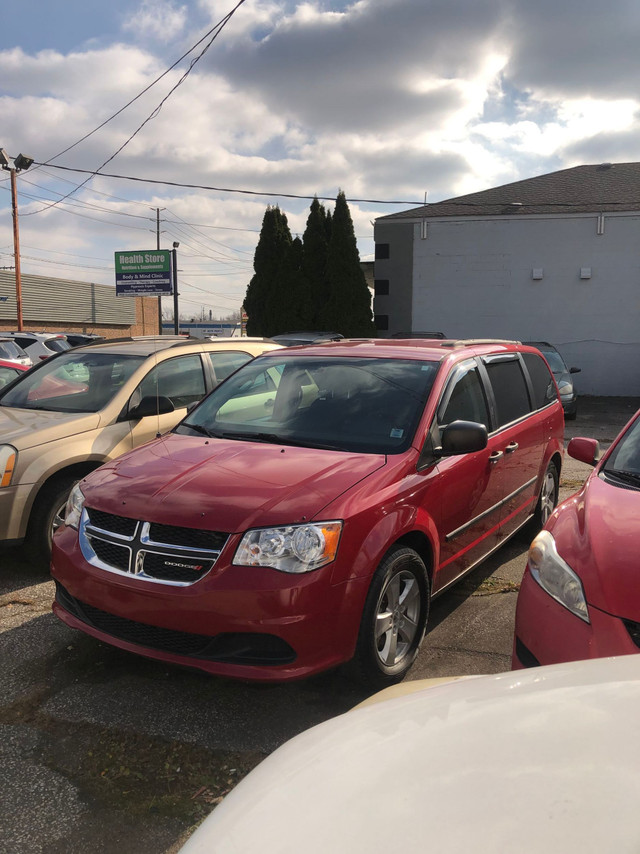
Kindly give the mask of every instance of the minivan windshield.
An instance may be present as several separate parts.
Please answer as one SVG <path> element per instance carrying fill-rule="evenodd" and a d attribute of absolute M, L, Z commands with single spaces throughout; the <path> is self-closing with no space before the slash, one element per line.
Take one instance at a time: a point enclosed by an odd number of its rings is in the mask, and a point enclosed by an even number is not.
<path fill-rule="evenodd" d="M 135 355 L 121 355 L 110 353 L 93 353 L 70 350 L 58 357 L 48 360 L 35 369 L 26 372 L 0 399 L 0 406 L 66 412 L 95 412 L 107 405 L 119 389 L 142 363 L 146 357 Z"/>
<path fill-rule="evenodd" d="M 388 454 L 401 453 L 409 447 L 437 373 L 439 363 L 430 361 L 372 358 L 298 356 L 259 358 L 244 366 L 210 394 L 174 431 L 181 434 L 198 435 L 242 441 L 255 441 L 365 453 Z"/>

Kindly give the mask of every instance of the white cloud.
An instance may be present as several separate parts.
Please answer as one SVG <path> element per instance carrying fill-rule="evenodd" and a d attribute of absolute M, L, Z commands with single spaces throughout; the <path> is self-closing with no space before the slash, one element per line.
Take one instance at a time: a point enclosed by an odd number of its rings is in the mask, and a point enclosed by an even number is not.
<path fill-rule="evenodd" d="M 594 0 L 539 0 L 357 0 L 247 0 L 163 108 L 109 165 L 108 172 L 198 185 L 334 197 L 340 188 L 351 198 L 422 200 L 425 190 L 432 201 L 584 162 L 636 158 L 640 111 L 635 88 L 639 67 L 640 6 L 629 0 L 605 8 Z M 70 52 L 50 49 L 30 54 L 20 47 L 0 52 L 0 109 L 3 119 L 2 147 L 46 160 L 93 129 L 145 87 L 234 7 L 234 0 L 192 0 L 188 3 L 146 1 L 131 8 L 118 42 Z M 168 207 L 186 221 L 242 229 L 259 229 L 267 202 L 278 202 L 287 213 L 294 232 L 304 230 L 309 201 L 180 189 L 99 178 L 77 195 L 78 200 L 152 217 L 149 207 Z M 104 259 L 127 242 L 153 239 L 151 221 L 123 220 L 120 226 L 78 217 L 79 212 L 103 221 L 108 214 L 79 207 L 72 214 L 56 208 L 28 217 L 43 204 L 26 196 L 52 194 L 20 182 L 25 240 L 50 252 L 63 248 Z M 120 116 L 56 162 L 92 170 L 113 154 L 152 111 L 184 72 L 186 63 Z M 219 232 L 241 261 L 230 263 L 215 253 L 216 230 L 180 238 L 176 225 L 165 234 L 180 240 L 185 267 L 208 245 L 216 258 L 212 274 L 237 295 L 242 294 L 257 236 L 250 231 Z M 363 254 L 372 252 L 370 219 L 399 207 L 351 204 Z M 72 185 L 54 181 L 54 170 L 27 176 L 42 187 L 68 192 Z M 11 244 L 10 209 L 0 207 L 0 248 Z M 132 199 L 120 202 L 100 196 L 98 191 Z M 66 181 L 84 177 L 62 172 Z"/>
<path fill-rule="evenodd" d="M 175 40 L 182 31 L 185 25 L 187 17 L 187 7 L 183 5 L 178 7 L 172 3 L 165 0 L 143 0 L 140 7 L 125 17 L 122 25 L 124 32 L 130 32 L 137 40 L 144 41 L 152 39 L 167 43 Z"/>

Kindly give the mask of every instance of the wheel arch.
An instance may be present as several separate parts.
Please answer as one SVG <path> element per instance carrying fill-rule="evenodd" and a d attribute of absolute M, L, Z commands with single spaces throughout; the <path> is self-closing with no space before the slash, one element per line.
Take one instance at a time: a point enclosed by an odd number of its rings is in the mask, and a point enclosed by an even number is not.
<path fill-rule="evenodd" d="M 85 460 L 69 465 L 67 465 L 49 474 L 47 478 L 42 482 L 34 496 L 29 512 L 29 525 L 34 510 L 37 506 L 38 502 L 50 487 L 57 481 L 63 479 L 72 478 L 80 480 L 103 464 L 101 461 L 89 460 Z"/>
<path fill-rule="evenodd" d="M 413 549 L 417 553 L 424 563 L 429 583 L 431 589 L 433 585 L 434 563 L 434 555 L 432 545 L 428 537 L 422 531 L 414 530 L 404 534 L 388 547 L 396 546 L 407 547 Z"/>

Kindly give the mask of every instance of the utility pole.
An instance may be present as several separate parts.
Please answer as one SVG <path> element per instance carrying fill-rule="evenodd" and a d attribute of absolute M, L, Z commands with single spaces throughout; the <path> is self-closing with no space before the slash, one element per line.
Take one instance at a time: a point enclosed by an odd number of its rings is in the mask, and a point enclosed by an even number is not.
<path fill-rule="evenodd" d="M 15 275 L 17 331 L 23 331 L 22 300 L 20 258 L 19 235 L 17 193 L 16 174 L 29 168 L 34 163 L 33 158 L 20 154 L 15 158 L 11 158 L 4 149 L 0 148 L 0 167 L 10 173 L 10 178 L 12 205 L 13 231 Z"/>
<path fill-rule="evenodd" d="M 180 244 L 176 241 L 173 242 L 172 257 L 173 281 L 173 295 L 174 317 L 174 334 L 179 335 L 179 318 L 178 295 L 177 263 L 177 249 Z"/>
<path fill-rule="evenodd" d="M 163 335 L 162 314 L 162 296 L 158 295 L 157 299 L 158 319 L 158 334 Z M 165 209 L 155 208 L 156 212 L 156 237 L 157 249 L 160 250 L 160 211 Z"/>

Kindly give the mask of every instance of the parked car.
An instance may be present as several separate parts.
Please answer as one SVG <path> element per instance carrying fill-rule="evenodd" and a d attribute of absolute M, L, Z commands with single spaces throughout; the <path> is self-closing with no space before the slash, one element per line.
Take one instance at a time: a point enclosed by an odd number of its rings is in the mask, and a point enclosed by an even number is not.
<path fill-rule="evenodd" d="M 638 551 L 640 547 L 640 414 L 638 411 L 601 459 L 598 441 L 587 438 L 572 438 L 567 449 L 571 456 L 595 467 L 579 492 L 561 504 L 531 545 L 527 566 L 518 598 L 513 653 L 513 667 L 518 668 L 585 658 L 637 653 L 640 648 L 640 576 L 638 572 Z"/>
<path fill-rule="evenodd" d="M 4 388 L 7 385 L 23 373 L 23 372 L 28 370 L 30 366 L 21 364 L 5 360 L 0 358 L 0 389 Z"/>
<path fill-rule="evenodd" d="M 15 340 L 10 337 L 3 337 L 0 332 L 0 360 L 25 367 L 31 367 L 32 361 L 30 357 L 26 352 Z"/>
<path fill-rule="evenodd" d="M 71 486 L 94 468 L 172 428 L 192 405 L 238 367 L 264 351 L 282 348 L 263 339 L 233 338 L 210 342 L 165 336 L 109 341 L 65 351 L 37 365 L 6 390 L 0 390 L 0 544 L 25 542 L 38 559 L 48 559 L 52 533 L 59 524 Z"/>
<path fill-rule="evenodd" d="M 13 338 L 19 346 L 23 348 L 30 358 L 33 364 L 48 358 L 54 354 L 60 352 L 70 349 L 71 346 L 64 335 L 55 333 L 44 333 L 24 332 L 2 331 L 0 335 Z"/>
<path fill-rule="evenodd" d="M 566 420 L 574 420 L 577 416 L 577 393 L 573 382 L 572 375 L 581 372 L 581 368 L 575 367 L 568 368 L 558 349 L 547 342 L 539 341 L 537 342 L 526 342 L 529 346 L 534 346 L 542 352 L 548 362 L 558 386 Z"/>
<path fill-rule="evenodd" d="M 355 709 L 312 728 L 290 740 L 265 759 L 230 792 L 180 850 L 180 854 L 368 854 L 392 851 L 421 854 L 426 851 L 483 854 L 516 851 L 522 854 L 609 852 L 636 854 L 640 849 L 640 829 L 635 782 L 640 764 L 637 711 L 640 706 L 640 655 L 538 668 L 535 672 L 404 683 L 402 695 L 388 697 L 388 689 Z"/>
<path fill-rule="evenodd" d="M 299 331 L 297 332 L 288 332 L 272 336 L 272 340 L 284 346 L 293 346 L 342 340 L 345 337 L 339 333 L 333 332 L 307 331 Z"/>
<path fill-rule="evenodd" d="M 101 336 L 93 334 L 78 333 L 72 332 L 74 333 L 59 333 L 64 335 L 71 347 L 75 347 L 95 343 L 105 339 Z"/>
<path fill-rule="evenodd" d="M 216 674 L 263 681 L 299 678 L 351 661 L 351 669 L 370 685 L 399 681 L 414 661 L 424 634 L 431 597 L 444 591 L 533 517 L 544 523 L 557 500 L 564 421 L 555 383 L 540 352 L 513 342 L 410 342 L 347 340 L 267 353 L 240 369 L 201 403 L 169 435 L 117 460 L 85 478 L 70 494 L 65 523 L 55 536 L 51 569 L 57 584 L 55 612 L 68 624 L 116 646 L 166 661 L 190 665 Z"/>

